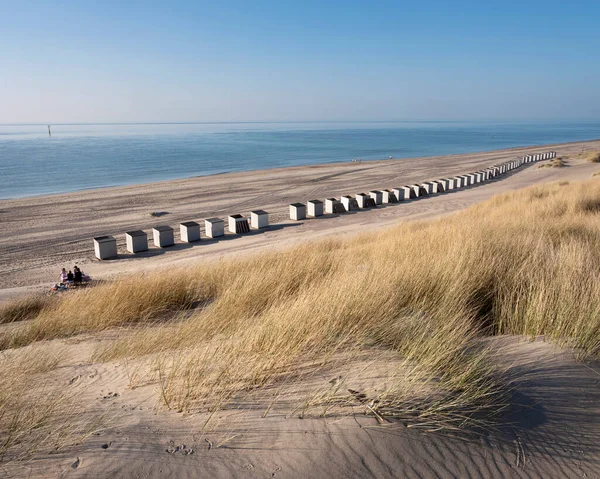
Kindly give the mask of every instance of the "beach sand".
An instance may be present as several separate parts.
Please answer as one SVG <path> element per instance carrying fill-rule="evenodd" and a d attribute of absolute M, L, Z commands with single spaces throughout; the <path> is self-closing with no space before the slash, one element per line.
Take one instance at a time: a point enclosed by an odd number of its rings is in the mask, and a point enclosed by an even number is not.
<path fill-rule="evenodd" d="M 326 418 L 286 416 L 287 411 L 269 407 L 274 391 L 268 388 L 258 397 L 246 396 L 213 416 L 207 413 L 188 415 L 166 410 L 157 404 L 155 385 L 131 387 L 135 366 L 126 362 L 91 363 L 88 358 L 102 339 L 82 336 L 25 347 L 69 351 L 67 361 L 49 377 L 77 397 L 84 410 L 78 418 L 103 416 L 106 425 L 83 442 L 26 462 L 7 464 L 1 469 L 6 477 L 31 479 L 75 477 L 88 478 L 369 478 L 595 478 L 600 477 L 600 365 L 575 362 L 571 352 L 541 341 L 529 341 L 516 337 L 489 338 L 489 347 L 496 351 L 499 365 L 512 367 L 515 406 L 505 414 L 502 426 L 472 433 L 447 431 L 438 433 L 397 422 L 381 424 L 359 407 L 352 412 Z M 332 376 L 320 370 L 316 375 L 282 392 L 277 388 L 278 402 L 302 404 L 307 391 L 318 385 L 327 385 Z M 360 383 L 352 376 L 344 386 L 358 388 L 367 381 L 375 384 L 387 365 L 363 361 L 356 364 L 363 372 Z"/>
<path fill-rule="evenodd" d="M 200 258 L 208 260 L 261 248 L 279 247 L 328 235 L 347 235 L 376 229 L 405 220 L 431 217 L 462 209 L 501 192 L 549 181 L 587 179 L 598 169 L 598 165 L 574 159 L 566 169 L 540 168 L 534 164 L 519 169 L 491 182 L 427 198 L 344 215 L 331 215 L 297 222 L 288 219 L 288 205 L 292 203 L 388 188 L 470 172 L 509 159 L 531 153 L 554 150 L 560 155 L 575 155 L 583 150 L 600 150 L 600 141 L 520 148 L 472 154 L 296 167 L 217 175 L 131 186 L 89 190 L 64 194 L 0 201 L 0 300 L 13 296 L 46 290 L 57 280 L 61 267 L 69 269 L 76 263 L 95 279 L 109 279 L 120 273 L 145 271 L 150 268 L 187 264 Z M 270 228 L 242 236 L 229 234 L 217 240 L 205 238 L 194 244 L 179 243 L 179 222 L 195 220 L 203 224 L 203 219 L 216 216 L 226 219 L 227 215 L 238 213 L 247 216 L 255 208 L 270 212 Z M 92 237 L 111 235 L 117 237 L 120 259 L 101 262 L 94 258 Z M 125 231 L 142 229 L 149 233 L 150 251 L 136 255 L 128 254 L 125 248 Z M 177 245 L 166 249 L 153 248 L 151 227 L 167 224 L 174 228 Z M 159 217 L 150 216 L 152 212 L 167 213 Z"/>

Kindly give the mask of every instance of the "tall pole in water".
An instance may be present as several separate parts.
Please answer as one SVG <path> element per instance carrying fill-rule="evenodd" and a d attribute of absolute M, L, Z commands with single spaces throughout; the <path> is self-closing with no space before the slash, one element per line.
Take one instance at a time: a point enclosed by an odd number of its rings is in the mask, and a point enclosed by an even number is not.
<path fill-rule="evenodd" d="M 49 137 L 51 137 L 51 130 L 50 125 L 48 125 L 48 129 Z"/>

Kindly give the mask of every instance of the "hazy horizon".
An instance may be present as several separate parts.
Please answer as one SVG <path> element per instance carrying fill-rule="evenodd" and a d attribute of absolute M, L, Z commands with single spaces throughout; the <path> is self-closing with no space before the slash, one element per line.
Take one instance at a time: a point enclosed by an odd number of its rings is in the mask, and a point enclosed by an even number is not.
<path fill-rule="evenodd" d="M 600 120 L 595 118 L 574 118 L 565 119 L 551 118 L 521 118 L 515 119 L 509 118 L 461 119 L 437 119 L 367 120 L 330 120 L 326 119 L 320 120 L 284 120 L 274 121 L 270 120 L 216 121 L 205 120 L 197 121 L 143 121 L 77 122 L 50 122 L 40 121 L 13 123 L 0 122 L 0 126 L 66 126 L 87 125 L 91 126 L 98 125 L 168 125 L 237 124 L 331 124 L 375 124 L 380 123 L 384 124 L 425 123 L 469 123 L 474 124 L 481 123 L 500 124 L 504 123 L 511 124 L 570 123 L 596 123 Z"/>
<path fill-rule="evenodd" d="M 290 2 L 230 0 L 216 4 L 209 2 L 77 2 L 59 3 L 43 0 L 18 3 L 0 0 L 0 27 L 5 41 L 0 46 L 0 124 L 152 123 L 422 121 L 479 121 L 592 120 L 600 118 L 600 92 L 596 86 L 600 68 L 594 60 L 600 48 L 596 20 L 600 15 L 600 5 L 588 0 L 574 6 L 552 1 L 506 2 L 497 5 L 459 1 L 449 4 L 440 0 L 404 5 L 393 2 Z"/>

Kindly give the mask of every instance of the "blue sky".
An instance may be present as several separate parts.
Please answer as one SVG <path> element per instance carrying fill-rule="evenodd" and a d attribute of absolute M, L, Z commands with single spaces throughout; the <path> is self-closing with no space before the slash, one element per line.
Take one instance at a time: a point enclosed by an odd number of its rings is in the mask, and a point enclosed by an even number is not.
<path fill-rule="evenodd" d="M 600 37 L 597 24 L 600 17 L 600 1 L 395 1 L 204 1 L 185 2 L 117 1 L 0 1 L 0 123 L 43 122 L 238 121 L 535 119 L 600 119 Z"/>

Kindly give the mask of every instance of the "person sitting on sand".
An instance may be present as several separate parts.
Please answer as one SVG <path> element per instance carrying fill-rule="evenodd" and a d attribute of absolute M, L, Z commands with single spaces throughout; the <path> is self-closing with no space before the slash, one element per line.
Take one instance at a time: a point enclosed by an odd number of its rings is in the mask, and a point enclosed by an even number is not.
<path fill-rule="evenodd" d="M 77 283 L 81 283 L 82 281 L 82 273 L 80 269 L 76 266 L 75 265 L 73 269 L 74 273 L 74 282 Z"/>
<path fill-rule="evenodd" d="M 74 278 L 74 276 L 71 270 L 69 270 L 67 274 L 67 282 L 69 283 L 73 282 Z"/>
<path fill-rule="evenodd" d="M 60 276 L 60 283 L 66 283 L 67 281 L 67 272 L 65 268 L 62 268 L 62 270 Z"/>

